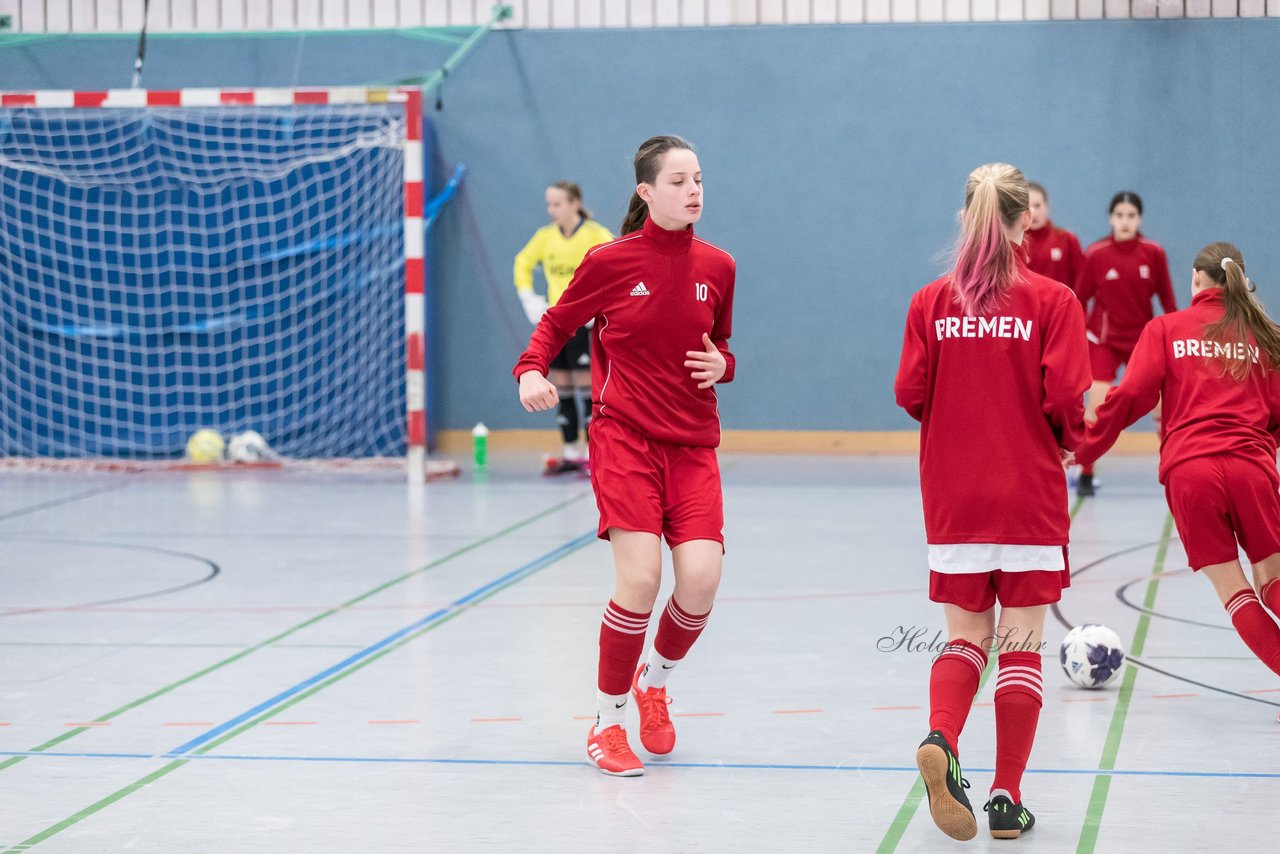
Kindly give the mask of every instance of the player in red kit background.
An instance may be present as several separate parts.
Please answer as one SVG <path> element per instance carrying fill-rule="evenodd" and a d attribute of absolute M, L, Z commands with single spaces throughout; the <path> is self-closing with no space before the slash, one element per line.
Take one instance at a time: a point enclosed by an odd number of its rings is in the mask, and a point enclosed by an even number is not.
<path fill-rule="evenodd" d="M 544 411 L 557 405 L 556 387 L 545 379 L 550 361 L 579 326 L 592 319 L 593 418 L 589 427 L 592 452 L 591 479 L 600 513 L 599 536 L 612 542 L 616 587 L 602 619 L 598 676 L 598 715 L 587 741 L 588 758 L 605 774 L 641 776 L 644 767 L 628 744 L 625 726 L 627 697 L 634 697 L 639 710 L 641 743 L 652 755 L 670 754 L 676 738 L 667 709 L 666 679 L 705 627 L 720 581 L 724 551 L 722 493 L 716 450 L 721 432 L 714 384 L 732 381 L 736 363 L 726 344 L 730 336 L 736 264 L 730 255 L 693 234 L 702 212 L 702 174 L 696 154 L 680 137 L 660 136 L 646 140 L 635 156 L 636 189 L 618 239 L 590 250 L 560 301 L 544 315 L 514 370 L 525 410 Z M 676 586 L 662 613 L 648 660 L 637 668 L 660 583 L 662 537 L 671 548 Z"/>
<path fill-rule="evenodd" d="M 1121 383 L 1109 392 L 1076 455 L 1083 464 L 1094 460 L 1113 444 L 1120 432 L 1163 401 L 1163 429 L 1159 475 L 1191 568 L 1208 576 L 1245 644 L 1271 669 L 1280 675 L 1280 630 L 1262 606 L 1280 615 L 1280 478 L 1275 464 L 1280 424 L 1280 332 L 1253 295 L 1241 252 L 1233 244 L 1221 242 L 1204 247 L 1193 262 L 1191 307 L 1150 321 L 1143 331 Z M 1242 547 L 1249 559 L 1258 593 L 1249 586 L 1237 556 Z"/>
<path fill-rule="evenodd" d="M 1132 351 L 1145 324 L 1153 318 L 1152 297 L 1158 298 L 1165 314 L 1177 309 L 1164 249 L 1140 233 L 1144 203 L 1135 192 L 1119 192 L 1111 199 L 1109 210 L 1112 234 L 1087 247 L 1084 264 L 1074 285 L 1078 297 L 1086 309 L 1090 357 L 1093 380 L 1086 402 L 1086 419 L 1090 421 Z M 1094 495 L 1093 465 L 1083 466 L 1077 486 L 1078 495 Z"/>
<path fill-rule="evenodd" d="M 1032 219 L 1023 241 L 1023 247 L 1026 251 L 1028 268 L 1034 272 L 1069 286 L 1073 286 L 1083 265 L 1084 255 L 1076 235 L 1069 231 L 1055 226 L 1051 219 L 1048 194 L 1043 186 L 1035 182 L 1028 182 L 1029 196 Z"/>
<path fill-rule="evenodd" d="M 933 664 L 930 679 L 930 732 L 916 753 L 928 794 L 932 818 L 953 839 L 971 839 L 977 832 L 958 758 L 958 742 L 992 647 L 1000 652 L 995 697 L 997 746 L 995 776 L 986 808 L 990 832 L 997 838 L 1016 838 L 1035 823 L 1023 805 L 1020 788 L 1042 705 L 1041 649 L 1045 611 L 1069 583 L 1066 557 L 1069 529 L 1066 480 L 1061 461 L 1083 436 L 1083 395 L 1090 382 L 1082 309 L 1069 287 L 1027 270 L 1019 245 L 1031 221 L 1027 182 L 1019 170 L 1007 164 L 988 164 L 968 176 L 961 233 L 952 272 L 915 293 L 910 305 L 895 390 L 898 404 L 920 423 L 920 474 L 930 566 L 930 600 L 943 603 L 949 642 Z"/>

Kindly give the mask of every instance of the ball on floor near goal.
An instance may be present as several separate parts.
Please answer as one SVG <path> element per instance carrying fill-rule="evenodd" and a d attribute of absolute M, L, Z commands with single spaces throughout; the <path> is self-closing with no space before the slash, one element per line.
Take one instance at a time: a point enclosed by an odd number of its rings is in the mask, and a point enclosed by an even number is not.
<path fill-rule="evenodd" d="M 1109 628 L 1098 624 L 1087 624 L 1070 629 L 1062 643 L 1060 651 L 1060 662 L 1065 673 L 1074 684 L 1087 689 L 1103 688 L 1117 677 L 1125 660 L 1126 654 L 1119 636 Z"/>
<path fill-rule="evenodd" d="M 248 430 L 235 435 L 228 444 L 227 451 L 227 457 L 231 462 L 248 464 L 274 461 L 279 458 L 259 432 Z"/>
<path fill-rule="evenodd" d="M 197 431 L 190 437 L 186 445 L 186 457 L 191 463 L 204 464 L 222 462 L 224 453 L 225 442 L 221 434 L 214 430 L 205 428 Z"/>

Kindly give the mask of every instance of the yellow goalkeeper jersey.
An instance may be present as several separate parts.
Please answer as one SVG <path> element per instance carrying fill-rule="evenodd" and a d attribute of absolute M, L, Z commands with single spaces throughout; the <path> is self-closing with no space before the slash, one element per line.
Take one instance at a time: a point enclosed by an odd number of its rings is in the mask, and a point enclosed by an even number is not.
<path fill-rule="evenodd" d="M 613 239 L 613 233 L 593 219 L 584 219 L 572 235 L 566 238 L 557 225 L 553 223 L 539 229 L 514 259 L 514 281 L 518 292 L 525 293 L 532 291 L 534 269 L 541 263 L 547 283 L 547 301 L 550 306 L 554 306 L 569 284 L 586 253 L 593 247 Z"/>

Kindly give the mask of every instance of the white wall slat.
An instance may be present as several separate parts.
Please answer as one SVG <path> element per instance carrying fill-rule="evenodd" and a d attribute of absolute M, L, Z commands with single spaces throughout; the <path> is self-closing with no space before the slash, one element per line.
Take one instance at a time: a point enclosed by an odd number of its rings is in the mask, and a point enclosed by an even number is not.
<path fill-rule="evenodd" d="M 513 5 L 514 18 L 501 25 L 508 28 L 637 28 L 751 25 L 822 25 L 845 23 L 1074 20 L 1180 18 L 1248 18 L 1280 15 L 1280 0 L 505 0 Z M 191 32 L 389 28 L 429 26 L 470 26 L 488 23 L 494 0 L 152 0 L 148 28 L 154 32 Z M 15 29 L 26 32 L 136 32 L 142 25 L 143 0 L 0 0 L 0 14 L 12 15 Z"/>
<path fill-rule="evenodd" d="M 997 19 L 1003 21 L 1015 21 L 1024 19 L 1023 8 L 1023 0 L 998 0 L 997 7 Z"/>
<path fill-rule="evenodd" d="M 891 11 L 891 17 L 894 22 L 906 23 L 915 22 L 917 19 L 917 0 L 892 0 Z"/>
<path fill-rule="evenodd" d="M 869 23 L 883 23 L 892 21 L 892 0 L 865 0 L 864 7 L 865 17 L 865 21 Z"/>

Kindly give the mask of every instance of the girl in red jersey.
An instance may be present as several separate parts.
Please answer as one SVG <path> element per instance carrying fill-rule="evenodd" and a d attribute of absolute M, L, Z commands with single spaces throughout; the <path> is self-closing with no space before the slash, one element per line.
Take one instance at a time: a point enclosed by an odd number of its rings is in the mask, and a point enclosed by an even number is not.
<path fill-rule="evenodd" d="M 1232 243 L 1218 242 L 1201 249 L 1193 264 L 1191 307 L 1150 321 L 1141 334 L 1121 383 L 1109 392 L 1076 455 L 1083 464 L 1094 461 L 1112 445 L 1119 433 L 1163 401 L 1164 417 L 1159 476 L 1191 567 L 1208 577 L 1245 644 L 1271 669 L 1280 675 L 1280 630 L 1262 606 L 1280 616 L 1280 476 L 1275 465 L 1280 422 L 1280 331 L 1253 295 L 1253 285 L 1246 279 L 1243 255 Z M 1249 559 L 1258 594 L 1248 585 L 1238 556 L 1242 548 Z"/>
<path fill-rule="evenodd" d="M 680 137 L 660 136 L 645 141 L 634 158 L 637 187 L 618 239 L 590 250 L 563 296 L 542 318 L 514 370 L 525 410 L 544 411 L 557 405 L 556 388 L 545 378 L 550 361 L 578 327 L 592 319 L 593 418 L 589 426 L 592 451 L 591 479 L 600 513 L 599 536 L 612 542 L 616 588 L 601 621 L 597 719 L 586 740 L 588 757 L 604 774 L 641 776 L 644 767 L 630 748 L 625 730 L 627 696 L 635 697 L 639 712 L 641 744 L 653 755 L 666 755 L 674 748 L 675 733 L 668 714 L 665 680 L 704 629 L 718 588 L 723 560 L 722 491 L 716 451 L 721 433 L 714 384 L 732 381 L 736 364 L 728 348 L 736 266 L 731 256 L 693 234 L 702 212 L 702 174 L 694 150 Z M 676 588 L 664 608 L 648 660 L 637 668 L 660 583 L 662 537 L 672 551 Z"/>
<path fill-rule="evenodd" d="M 930 680 L 930 732 L 917 751 L 917 762 L 928 791 L 931 815 L 940 829 L 955 839 L 971 839 L 978 831 L 958 759 L 958 741 L 992 647 L 1000 653 L 995 695 L 996 772 L 987 807 L 990 832 L 997 838 L 1015 838 L 1032 827 L 1035 818 L 1022 806 L 1020 787 L 1042 705 L 1041 649 L 1045 610 L 1069 583 L 1066 559 L 1069 525 L 1066 482 L 1060 459 L 1083 436 L 1083 396 L 1090 380 L 1082 308 L 1069 287 L 1027 270 L 1019 246 L 1031 221 L 1027 184 L 1021 172 L 1008 164 L 988 164 L 968 176 L 960 239 L 952 272 L 915 293 L 910 306 L 895 390 L 898 404 L 921 423 L 920 471 L 930 569 L 930 599 L 944 605 L 949 642 L 933 664 Z"/>
<path fill-rule="evenodd" d="M 1023 246 L 1027 255 L 1027 266 L 1031 271 L 1055 280 L 1068 286 L 1073 286 L 1084 261 L 1084 255 L 1078 239 L 1072 232 L 1055 226 L 1050 217 L 1048 193 L 1040 183 L 1028 182 L 1031 217 L 1031 224 L 1024 237 Z"/>
<path fill-rule="evenodd" d="M 1088 246 L 1083 266 L 1074 284 L 1078 296 L 1088 313 L 1087 327 L 1093 380 L 1086 402 L 1086 419 L 1092 422 L 1096 410 L 1128 358 L 1144 326 L 1153 316 L 1152 297 L 1158 298 L 1165 313 L 1177 310 L 1165 250 L 1143 236 L 1140 231 L 1143 209 L 1142 199 L 1134 192 L 1119 192 L 1112 198 L 1109 209 L 1112 234 Z M 1094 495 L 1093 465 L 1084 466 L 1076 489 L 1080 496 Z"/>

